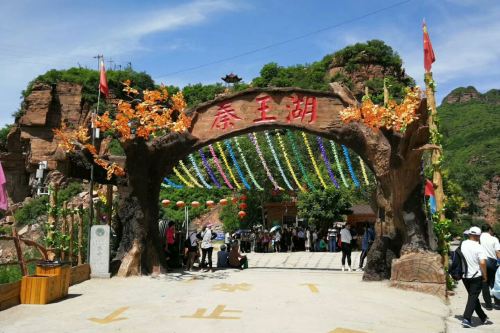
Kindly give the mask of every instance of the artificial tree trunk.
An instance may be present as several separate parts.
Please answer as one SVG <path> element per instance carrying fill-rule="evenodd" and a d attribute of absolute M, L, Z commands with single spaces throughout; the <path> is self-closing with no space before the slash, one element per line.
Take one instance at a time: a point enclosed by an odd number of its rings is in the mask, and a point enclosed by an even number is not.
<path fill-rule="evenodd" d="M 159 212 L 159 196 L 161 183 L 165 172 L 171 170 L 187 147 L 186 135 L 171 134 L 150 142 L 142 140 L 130 140 L 123 145 L 126 156 L 127 187 L 122 190 L 118 212 L 118 218 L 122 227 L 120 244 L 116 255 L 113 261 L 121 261 L 117 276 L 125 276 L 147 274 L 160 271 L 160 267 L 166 268 L 166 262 L 164 250 L 162 246 L 163 242 L 159 234 L 158 222 Z"/>

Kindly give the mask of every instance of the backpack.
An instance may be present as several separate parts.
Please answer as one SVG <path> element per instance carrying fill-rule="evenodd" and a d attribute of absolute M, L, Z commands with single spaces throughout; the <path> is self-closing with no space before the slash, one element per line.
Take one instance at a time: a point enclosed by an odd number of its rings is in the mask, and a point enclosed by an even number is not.
<path fill-rule="evenodd" d="M 449 266 L 448 272 L 452 278 L 456 281 L 458 281 L 462 279 L 467 274 L 468 266 L 467 268 L 467 263 L 463 254 L 461 250 L 461 243 L 460 245 L 456 250 L 452 252 L 451 258 L 451 262 Z"/>

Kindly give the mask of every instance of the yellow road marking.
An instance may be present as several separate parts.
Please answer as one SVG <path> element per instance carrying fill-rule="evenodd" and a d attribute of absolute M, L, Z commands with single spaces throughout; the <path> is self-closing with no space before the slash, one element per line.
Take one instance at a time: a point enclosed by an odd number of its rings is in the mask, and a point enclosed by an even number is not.
<path fill-rule="evenodd" d="M 222 316 L 222 313 L 226 312 L 227 313 L 240 313 L 243 311 L 237 310 L 226 310 L 226 305 L 218 305 L 210 314 L 205 316 L 205 314 L 207 310 L 206 308 L 198 308 L 193 315 L 187 316 L 181 316 L 181 318 L 202 319 L 210 319 L 231 320 L 240 319 L 240 317 Z"/>
<path fill-rule="evenodd" d="M 301 285 L 308 286 L 308 287 L 312 293 L 319 293 L 319 289 L 317 288 L 317 284 L 308 283 L 302 284 Z"/>
<path fill-rule="evenodd" d="M 250 290 L 251 286 L 251 285 L 246 283 L 234 284 L 221 283 L 214 286 L 213 289 L 214 290 L 229 292 L 235 292 L 239 290 L 242 291 L 246 291 Z"/>
<path fill-rule="evenodd" d="M 328 333 L 366 333 L 365 331 L 351 330 L 352 329 L 342 328 L 337 328 L 333 330 Z"/>
<path fill-rule="evenodd" d="M 113 312 L 109 315 L 102 319 L 96 318 L 89 318 L 88 320 L 101 324 L 107 324 L 111 322 L 123 320 L 128 319 L 126 318 L 116 318 L 130 307 L 121 307 Z"/>

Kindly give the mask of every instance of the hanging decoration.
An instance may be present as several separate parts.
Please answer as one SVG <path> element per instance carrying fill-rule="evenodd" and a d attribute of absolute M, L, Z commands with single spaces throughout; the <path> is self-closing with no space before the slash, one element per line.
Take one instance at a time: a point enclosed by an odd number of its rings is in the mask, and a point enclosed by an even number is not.
<path fill-rule="evenodd" d="M 341 177 L 343 183 L 345 187 L 349 187 L 349 185 L 345 176 L 343 170 L 336 148 L 334 141 L 330 140 L 329 140 L 334 156 L 337 168 Z"/>
<path fill-rule="evenodd" d="M 193 184 L 192 184 L 185 179 L 177 169 L 178 168 L 174 167 L 173 170 L 175 174 L 181 181 L 183 183 L 188 187 L 194 187 Z"/>
<path fill-rule="evenodd" d="M 218 170 L 227 186 L 231 189 L 234 189 L 232 185 L 227 178 L 223 170 L 219 160 L 214 150 L 212 145 L 209 145 L 209 149 L 213 158 L 214 163 L 215 163 Z"/>
<path fill-rule="evenodd" d="M 314 185 L 310 180 L 300 158 L 300 154 L 295 144 L 295 141 L 293 133 L 289 130 L 287 130 L 287 135 L 291 144 L 293 153 L 296 160 L 303 176 L 306 181 L 308 187 L 313 190 L 315 189 Z"/>
<path fill-rule="evenodd" d="M 216 145 L 220 155 L 221 156 L 226 167 L 229 172 L 230 176 L 237 188 L 237 189 L 241 189 L 241 185 L 239 183 L 236 179 L 232 171 L 232 168 L 230 167 L 225 154 L 219 141 L 218 143 L 217 141 Z"/>
<path fill-rule="evenodd" d="M 241 203 L 240 202 L 239 207 L 241 210 L 245 210 L 247 208 L 247 204 L 245 203 Z"/>
<path fill-rule="evenodd" d="M 183 201 L 177 201 L 176 204 L 177 207 L 182 208 L 185 206 L 185 202 Z"/>
<path fill-rule="evenodd" d="M 334 184 L 337 189 L 339 188 L 339 186 L 335 177 L 329 160 L 325 149 L 323 143 L 323 141 L 321 137 L 317 136 L 317 141 L 320 148 L 321 153 L 324 161 L 327 168 L 328 173 L 331 180 Z"/>
<path fill-rule="evenodd" d="M 320 182 L 325 190 L 327 187 L 327 186 L 323 178 L 319 169 L 308 140 L 305 132 L 301 132 L 303 139 L 305 145 L 312 163 L 315 171 L 320 181 Z"/>
<path fill-rule="evenodd" d="M 194 208 L 198 208 L 200 205 L 201 204 L 197 201 L 193 201 L 191 204 L 192 207 Z"/>
<path fill-rule="evenodd" d="M 239 218 L 241 219 L 245 217 L 246 216 L 246 212 L 244 211 L 239 211 L 238 214 Z"/>
<path fill-rule="evenodd" d="M 247 199 L 247 197 L 244 193 L 240 198 L 241 201 L 246 201 Z"/>
<path fill-rule="evenodd" d="M 211 200 L 207 200 L 209 201 L 206 201 L 206 206 L 210 208 L 213 208 L 215 205 L 214 201 Z"/>
<path fill-rule="evenodd" d="M 194 185 L 200 188 L 203 188 L 203 186 L 199 184 L 195 177 L 192 175 L 188 168 L 187 168 L 182 160 L 179 160 L 179 163 L 181 167 L 184 172 L 188 177 Z"/>
<path fill-rule="evenodd" d="M 197 176 L 205 187 L 209 189 L 213 188 L 212 187 L 205 179 L 200 170 L 194 158 L 193 154 L 189 154 L 188 157 L 190 161 L 190 162 L 194 169 Z"/>
<path fill-rule="evenodd" d="M 293 188 L 289 182 L 282 168 L 275 150 L 270 136 L 267 130 L 266 132 L 265 130 L 264 134 L 267 142 L 279 171 L 281 176 L 289 190 L 293 190 Z"/>
<path fill-rule="evenodd" d="M 165 200 L 162 200 L 162 203 L 163 207 L 168 207 L 170 205 L 171 201 L 167 199 L 163 199 Z"/>
<path fill-rule="evenodd" d="M 245 156 L 239 144 L 238 139 L 237 137 L 234 137 L 233 140 L 234 141 L 239 154 L 241 157 L 246 170 L 248 175 L 249 175 L 252 182 L 258 190 L 262 191 L 263 189 L 257 182 L 249 166 Z"/>
<path fill-rule="evenodd" d="M 234 195 L 231 199 L 231 201 L 234 205 L 235 204 L 238 202 L 238 198 L 235 196 Z"/>
<path fill-rule="evenodd" d="M 214 184 L 218 187 L 216 188 L 221 188 L 221 186 L 214 173 L 207 160 L 205 155 L 204 154 L 202 149 L 199 149 L 199 153 L 201 158 L 202 158 L 202 162 L 206 170 Z"/>
<path fill-rule="evenodd" d="M 359 181 L 356 176 L 353 168 L 347 147 L 345 145 L 341 145 L 344 155 L 349 172 L 354 183 L 355 187 L 360 187 L 360 185 Z"/>
<path fill-rule="evenodd" d="M 365 165 L 363 160 L 359 155 L 358 157 L 360 164 L 361 169 L 365 184 L 368 185 L 370 184 L 369 179 L 368 179 L 366 170 Z"/>
<path fill-rule="evenodd" d="M 224 206 L 228 204 L 228 200 L 226 199 L 222 199 L 219 201 L 220 205 Z"/>
<path fill-rule="evenodd" d="M 285 161 L 294 181 L 301 192 L 305 192 L 304 188 L 299 181 L 295 172 L 290 162 L 290 160 L 286 151 L 283 141 L 279 132 L 279 130 L 276 130 L 276 136 L 278 140 L 279 145 L 283 154 Z"/>
<path fill-rule="evenodd" d="M 166 177 L 164 177 L 164 184 L 165 182 L 167 187 L 172 187 L 177 189 L 181 189 L 185 186 L 176 183 L 172 181 Z"/>
<path fill-rule="evenodd" d="M 238 174 L 246 189 L 250 189 L 251 188 L 246 179 L 240 167 L 233 150 L 229 140 L 225 140 L 224 142 L 234 165 Z"/>
<path fill-rule="evenodd" d="M 248 136 L 254 145 L 263 166 L 269 179 L 272 183 L 274 187 L 275 190 L 282 190 L 282 189 L 277 183 L 273 177 L 269 169 L 262 153 L 259 146 L 256 134 L 254 133 L 249 133 Z"/>

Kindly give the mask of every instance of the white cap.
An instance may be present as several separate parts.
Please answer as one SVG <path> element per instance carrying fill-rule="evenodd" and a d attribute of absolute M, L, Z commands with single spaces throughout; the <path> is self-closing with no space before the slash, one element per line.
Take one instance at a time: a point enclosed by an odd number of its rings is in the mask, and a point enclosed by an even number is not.
<path fill-rule="evenodd" d="M 469 235 L 469 229 L 468 229 L 464 231 L 463 234 L 465 235 Z"/>
<path fill-rule="evenodd" d="M 474 226 L 469 229 L 469 234 L 472 235 L 477 235 L 477 236 L 481 235 L 481 229 L 479 227 L 475 226 Z"/>

